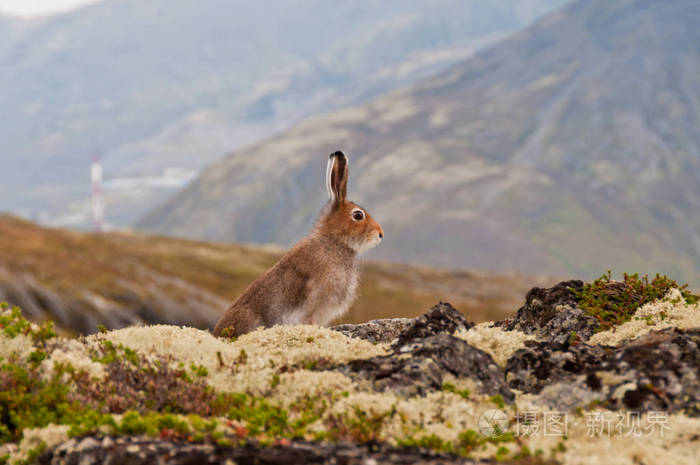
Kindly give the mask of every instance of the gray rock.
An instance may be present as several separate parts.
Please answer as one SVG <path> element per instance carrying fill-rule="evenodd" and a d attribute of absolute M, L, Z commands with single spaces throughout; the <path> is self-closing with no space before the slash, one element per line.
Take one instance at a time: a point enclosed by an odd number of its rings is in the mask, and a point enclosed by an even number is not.
<path fill-rule="evenodd" d="M 530 334 L 535 334 L 540 339 L 561 344 L 568 344 L 571 339 L 575 341 L 587 341 L 592 335 L 599 324 L 597 320 L 591 316 L 585 314 L 583 310 L 577 307 L 579 299 L 576 294 L 582 290 L 583 282 L 579 280 L 562 281 L 551 288 L 541 288 L 535 287 L 528 292 L 525 303 L 517 312 L 516 317 L 497 322 L 496 325 L 502 327 L 506 330 L 517 330 Z M 572 338 L 574 332 L 576 337 Z"/>
<path fill-rule="evenodd" d="M 388 343 L 394 340 L 413 323 L 413 319 L 407 318 L 394 318 L 392 319 L 379 319 L 360 324 L 347 324 L 331 327 L 330 329 L 341 332 L 347 336 L 367 340 L 374 343 Z"/>
<path fill-rule="evenodd" d="M 578 407 L 588 406 L 593 402 L 601 402 L 603 393 L 593 390 L 585 383 L 586 375 L 578 376 L 573 382 L 561 382 L 548 385 L 543 388 L 537 397 L 537 403 L 559 411 L 573 411 Z"/>
<path fill-rule="evenodd" d="M 680 411 L 692 416 L 700 416 L 700 328 L 685 330 L 669 328 L 658 331 L 653 331 L 616 347 L 595 346 L 584 344 L 567 345 L 548 342 L 531 343 L 528 347 L 519 350 L 508 360 L 505 371 L 507 383 L 510 388 L 540 395 L 539 402 L 560 409 L 568 409 L 597 400 L 601 406 L 613 409 L 627 409 L 635 411 L 663 410 L 673 412 Z M 583 404 L 574 405 L 576 399 L 580 400 Z"/>
<path fill-rule="evenodd" d="M 583 288 L 583 282 L 579 280 L 561 281 L 551 288 L 544 288 L 534 287 L 527 293 L 525 304 L 519 308 L 515 317 L 496 323 L 507 330 L 518 330 L 528 334 L 532 334 L 541 329 L 556 315 L 560 308 L 567 306 L 575 307 L 578 301 L 575 293 Z"/>
<path fill-rule="evenodd" d="M 100 465 L 104 464 L 121 465 L 184 465 L 224 463 L 282 465 L 311 464 L 330 464 L 363 465 L 371 464 L 406 465 L 417 464 L 424 465 L 475 464 L 475 461 L 452 455 L 434 453 L 425 449 L 411 448 L 399 448 L 380 443 L 355 444 L 351 443 L 313 443 L 301 441 L 292 441 L 288 444 L 263 447 L 253 441 L 237 447 L 218 447 L 212 444 L 191 443 L 166 441 L 136 436 L 114 437 L 110 448 L 101 447 L 93 437 L 85 437 L 78 443 L 65 443 L 44 453 L 37 462 L 41 465 Z M 89 446 L 81 447 L 83 443 L 89 441 Z"/>
<path fill-rule="evenodd" d="M 566 306 L 557 307 L 557 313 L 541 328 L 536 331 L 538 338 L 561 344 L 567 344 L 573 341 L 588 341 L 593 334 L 595 330 L 599 325 L 598 321 L 594 317 L 585 314 L 583 310 L 577 307 Z"/>
<path fill-rule="evenodd" d="M 423 315 L 413 318 L 380 319 L 360 324 L 346 324 L 329 328 L 351 337 L 361 338 L 369 341 L 386 343 L 395 341 L 394 347 L 399 347 L 414 339 L 420 339 L 439 334 L 453 334 L 460 329 L 468 329 L 474 326 L 474 323 L 470 322 L 457 310 L 449 303 L 440 302 Z"/>
<path fill-rule="evenodd" d="M 630 388 L 621 393 L 619 387 L 623 382 L 618 382 L 618 396 L 609 396 L 608 401 L 613 408 L 624 408 L 641 411 L 658 410 L 681 411 L 691 416 L 700 416 L 700 328 L 685 330 L 669 328 L 659 331 L 653 331 L 623 345 L 603 365 L 603 370 L 624 376 L 628 381 Z"/>
<path fill-rule="evenodd" d="M 480 392 L 492 395 L 499 394 L 509 403 L 514 399 L 514 395 L 506 385 L 503 371 L 487 353 L 470 345 L 462 340 L 447 334 L 440 334 L 422 339 L 414 339 L 405 345 L 395 348 L 393 354 L 352 361 L 335 369 L 357 379 L 369 380 L 377 392 L 390 390 L 406 396 L 423 395 L 432 390 L 441 389 L 444 375 L 451 374 L 457 377 L 469 377 L 475 381 Z"/>
<path fill-rule="evenodd" d="M 410 326 L 404 331 L 399 334 L 398 340 L 394 345 L 395 348 L 400 347 L 411 341 L 418 339 L 422 339 L 439 334 L 453 334 L 460 329 L 469 329 L 474 326 L 474 323 L 467 321 L 463 315 L 448 303 L 440 302 L 424 314 L 414 319 Z"/>
<path fill-rule="evenodd" d="M 526 348 L 518 350 L 508 359 L 505 370 L 506 379 L 509 387 L 529 393 L 539 393 L 544 387 L 561 380 L 568 380 L 576 375 L 594 370 L 600 367 L 606 354 L 605 347 L 579 344 L 569 346 L 550 342 L 529 342 Z"/>

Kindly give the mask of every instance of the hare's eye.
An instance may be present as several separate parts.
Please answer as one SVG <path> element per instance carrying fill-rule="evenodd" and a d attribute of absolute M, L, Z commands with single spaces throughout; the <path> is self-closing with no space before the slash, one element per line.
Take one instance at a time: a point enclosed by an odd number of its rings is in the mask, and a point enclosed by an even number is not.
<path fill-rule="evenodd" d="M 356 209 L 352 211 L 352 217 L 354 221 L 360 221 L 364 219 L 365 217 L 365 215 L 363 211 L 359 209 Z"/>

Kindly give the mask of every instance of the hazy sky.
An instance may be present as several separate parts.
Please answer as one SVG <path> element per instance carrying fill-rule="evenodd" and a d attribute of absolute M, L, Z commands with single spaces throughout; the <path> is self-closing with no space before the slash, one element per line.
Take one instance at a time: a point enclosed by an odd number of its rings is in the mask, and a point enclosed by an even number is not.
<path fill-rule="evenodd" d="M 24 16 L 32 16 L 56 13 L 69 10 L 85 4 L 94 3 L 100 0 L 0 0 L 0 13 L 5 13 Z"/>

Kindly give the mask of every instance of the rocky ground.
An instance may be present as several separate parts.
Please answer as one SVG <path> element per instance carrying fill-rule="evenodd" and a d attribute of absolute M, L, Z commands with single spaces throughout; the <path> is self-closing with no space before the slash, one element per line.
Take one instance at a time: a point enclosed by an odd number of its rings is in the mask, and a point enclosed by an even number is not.
<path fill-rule="evenodd" d="M 697 464 L 700 459 L 700 308 L 695 298 L 682 289 L 630 280 L 620 283 L 605 280 L 594 285 L 568 280 L 548 289 L 533 288 L 513 319 L 474 324 L 449 304 L 440 303 L 418 318 L 381 320 L 329 328 L 306 326 L 269 328 L 232 340 L 216 338 L 204 330 L 164 325 L 126 328 L 72 340 L 53 336 L 47 328 L 30 324 L 8 309 L 3 312 L 0 348 L 3 364 L 0 380 L 0 455 L 13 462 L 25 460 L 48 464 L 144 463 L 340 463 L 344 464 L 401 463 L 542 463 Z"/>

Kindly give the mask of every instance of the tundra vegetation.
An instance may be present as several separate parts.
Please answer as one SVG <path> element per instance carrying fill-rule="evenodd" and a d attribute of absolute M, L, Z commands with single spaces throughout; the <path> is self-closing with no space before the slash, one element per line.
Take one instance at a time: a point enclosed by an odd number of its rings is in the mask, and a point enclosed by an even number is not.
<path fill-rule="evenodd" d="M 666 457 L 672 463 L 698 463 L 700 406 L 698 363 L 700 338 L 700 311 L 696 296 L 670 278 L 625 275 L 623 281 L 614 281 L 609 273 L 591 283 L 570 282 L 532 294 L 514 318 L 496 323 L 471 324 L 446 303 L 415 319 L 396 320 L 401 334 L 387 341 L 361 332 L 373 326 L 345 325 L 343 331 L 312 326 L 278 327 L 258 330 L 237 338 L 215 338 L 205 330 L 167 325 L 135 326 L 72 338 L 57 335 L 50 320 L 40 324 L 26 320 L 19 308 L 3 303 L 0 312 L 0 461 L 4 463 L 32 463 L 72 437 L 149 437 L 176 443 L 212 444 L 222 449 L 254 445 L 258 447 L 285 447 L 300 441 L 319 443 L 388 444 L 408 450 L 429 450 L 455 457 L 527 463 L 639 463 Z M 641 379 L 657 368 L 637 368 L 630 376 L 614 364 L 645 337 L 644 348 L 661 351 L 683 338 L 682 360 L 686 371 L 674 392 L 670 381 Z M 576 309 L 594 330 L 560 344 L 527 325 L 529 307 L 551 303 L 557 310 L 543 326 Z M 636 411 L 640 428 L 650 427 L 660 410 L 665 416 L 665 434 L 638 437 L 610 428 L 592 436 L 585 417 L 594 412 L 611 421 L 617 414 Z M 520 434 L 522 412 L 564 413 L 565 435 Z M 478 428 L 480 415 L 490 409 L 501 409 L 510 421 L 504 433 L 487 437 Z M 557 352 L 580 367 L 559 370 Z M 548 359 L 549 373 L 540 374 L 532 358 Z M 549 302 L 560 291 L 570 306 Z M 601 360 L 588 371 L 582 366 L 599 355 Z M 585 363 L 575 358 L 589 350 Z"/>

